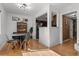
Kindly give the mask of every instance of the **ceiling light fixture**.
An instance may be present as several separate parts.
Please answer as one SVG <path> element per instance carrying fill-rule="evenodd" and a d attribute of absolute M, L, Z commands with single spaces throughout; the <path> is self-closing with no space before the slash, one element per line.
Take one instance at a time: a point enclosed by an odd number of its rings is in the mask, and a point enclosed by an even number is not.
<path fill-rule="evenodd" d="M 25 10 L 26 9 L 31 9 L 30 4 L 32 3 L 17 3 L 17 5 L 16 3 L 17 7 Z"/>

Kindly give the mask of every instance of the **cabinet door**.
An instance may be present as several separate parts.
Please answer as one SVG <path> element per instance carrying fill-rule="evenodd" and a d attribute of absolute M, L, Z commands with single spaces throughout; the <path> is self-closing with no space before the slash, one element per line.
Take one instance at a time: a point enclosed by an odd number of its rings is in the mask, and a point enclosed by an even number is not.
<path fill-rule="evenodd" d="M 63 39 L 66 40 L 70 38 L 70 34 L 69 25 L 69 18 L 65 16 L 63 16 L 63 25 L 62 23 L 63 27 Z"/>
<path fill-rule="evenodd" d="M 17 32 L 20 33 L 26 33 L 27 31 L 27 23 L 19 22 L 17 22 Z"/>

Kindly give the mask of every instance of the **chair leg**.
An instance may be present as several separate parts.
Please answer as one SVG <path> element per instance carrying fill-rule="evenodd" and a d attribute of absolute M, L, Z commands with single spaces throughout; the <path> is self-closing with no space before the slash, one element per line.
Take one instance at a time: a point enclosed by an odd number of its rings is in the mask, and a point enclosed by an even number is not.
<path fill-rule="evenodd" d="M 28 48 L 31 48 L 30 43 L 30 41 L 28 41 Z"/>
<path fill-rule="evenodd" d="M 20 41 L 18 41 L 17 44 L 17 48 L 20 48 Z"/>
<path fill-rule="evenodd" d="M 20 49 L 22 49 L 24 42 L 25 41 L 21 42 L 20 47 Z"/>
<path fill-rule="evenodd" d="M 14 48 L 17 49 L 17 43 L 14 43 Z"/>
<path fill-rule="evenodd" d="M 25 41 L 24 44 L 24 50 L 27 50 L 27 45 L 26 47 L 27 43 Z"/>
<path fill-rule="evenodd" d="M 16 48 L 19 48 L 19 45 L 17 41 L 16 46 Z"/>
<path fill-rule="evenodd" d="M 12 50 L 12 44 L 10 43 L 7 44 L 8 49 L 9 50 L 7 51 Z"/>
<path fill-rule="evenodd" d="M 8 52 L 10 49 L 10 45 L 11 44 L 7 43 Z"/>

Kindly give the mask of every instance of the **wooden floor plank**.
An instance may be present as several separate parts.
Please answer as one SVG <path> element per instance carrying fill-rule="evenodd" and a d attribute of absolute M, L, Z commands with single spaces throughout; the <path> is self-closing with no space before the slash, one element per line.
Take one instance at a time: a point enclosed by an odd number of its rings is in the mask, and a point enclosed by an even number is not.
<path fill-rule="evenodd" d="M 74 45 L 72 41 L 68 41 L 68 42 L 63 43 L 65 44 L 60 44 L 50 48 L 53 52 L 54 51 L 63 56 L 78 56 L 79 54 L 74 48 Z M 24 50 L 22 49 L 17 49 L 19 48 L 11 50 L 7 50 L 6 44 L 2 50 L 0 50 L 0 55 L 3 56 L 22 56 L 21 50 L 22 51 Z M 37 40 L 31 40 L 30 43 L 30 48 L 33 49 L 39 49 L 37 50 L 42 49 L 48 49 L 48 48 L 39 43 Z M 26 52 L 28 52 L 27 49 Z"/>
<path fill-rule="evenodd" d="M 57 45 L 51 48 L 51 50 L 52 50 L 64 56 L 78 56 L 79 54 L 74 48 L 74 42 L 70 40 L 66 42 L 65 42 L 62 44 Z"/>

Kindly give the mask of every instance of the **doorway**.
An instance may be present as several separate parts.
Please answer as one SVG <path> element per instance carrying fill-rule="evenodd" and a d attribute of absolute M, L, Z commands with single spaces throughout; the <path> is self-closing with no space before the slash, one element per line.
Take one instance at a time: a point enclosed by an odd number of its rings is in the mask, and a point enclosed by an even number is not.
<path fill-rule="evenodd" d="M 73 44 L 76 43 L 77 39 L 77 18 L 76 13 L 78 12 L 72 12 L 70 13 L 64 14 L 63 17 L 63 24 L 62 22 L 63 28 L 63 43 L 66 42 L 72 41 Z"/>
<path fill-rule="evenodd" d="M 47 13 L 44 14 L 36 18 L 36 39 L 39 40 L 39 28 L 43 27 L 47 27 Z"/>

